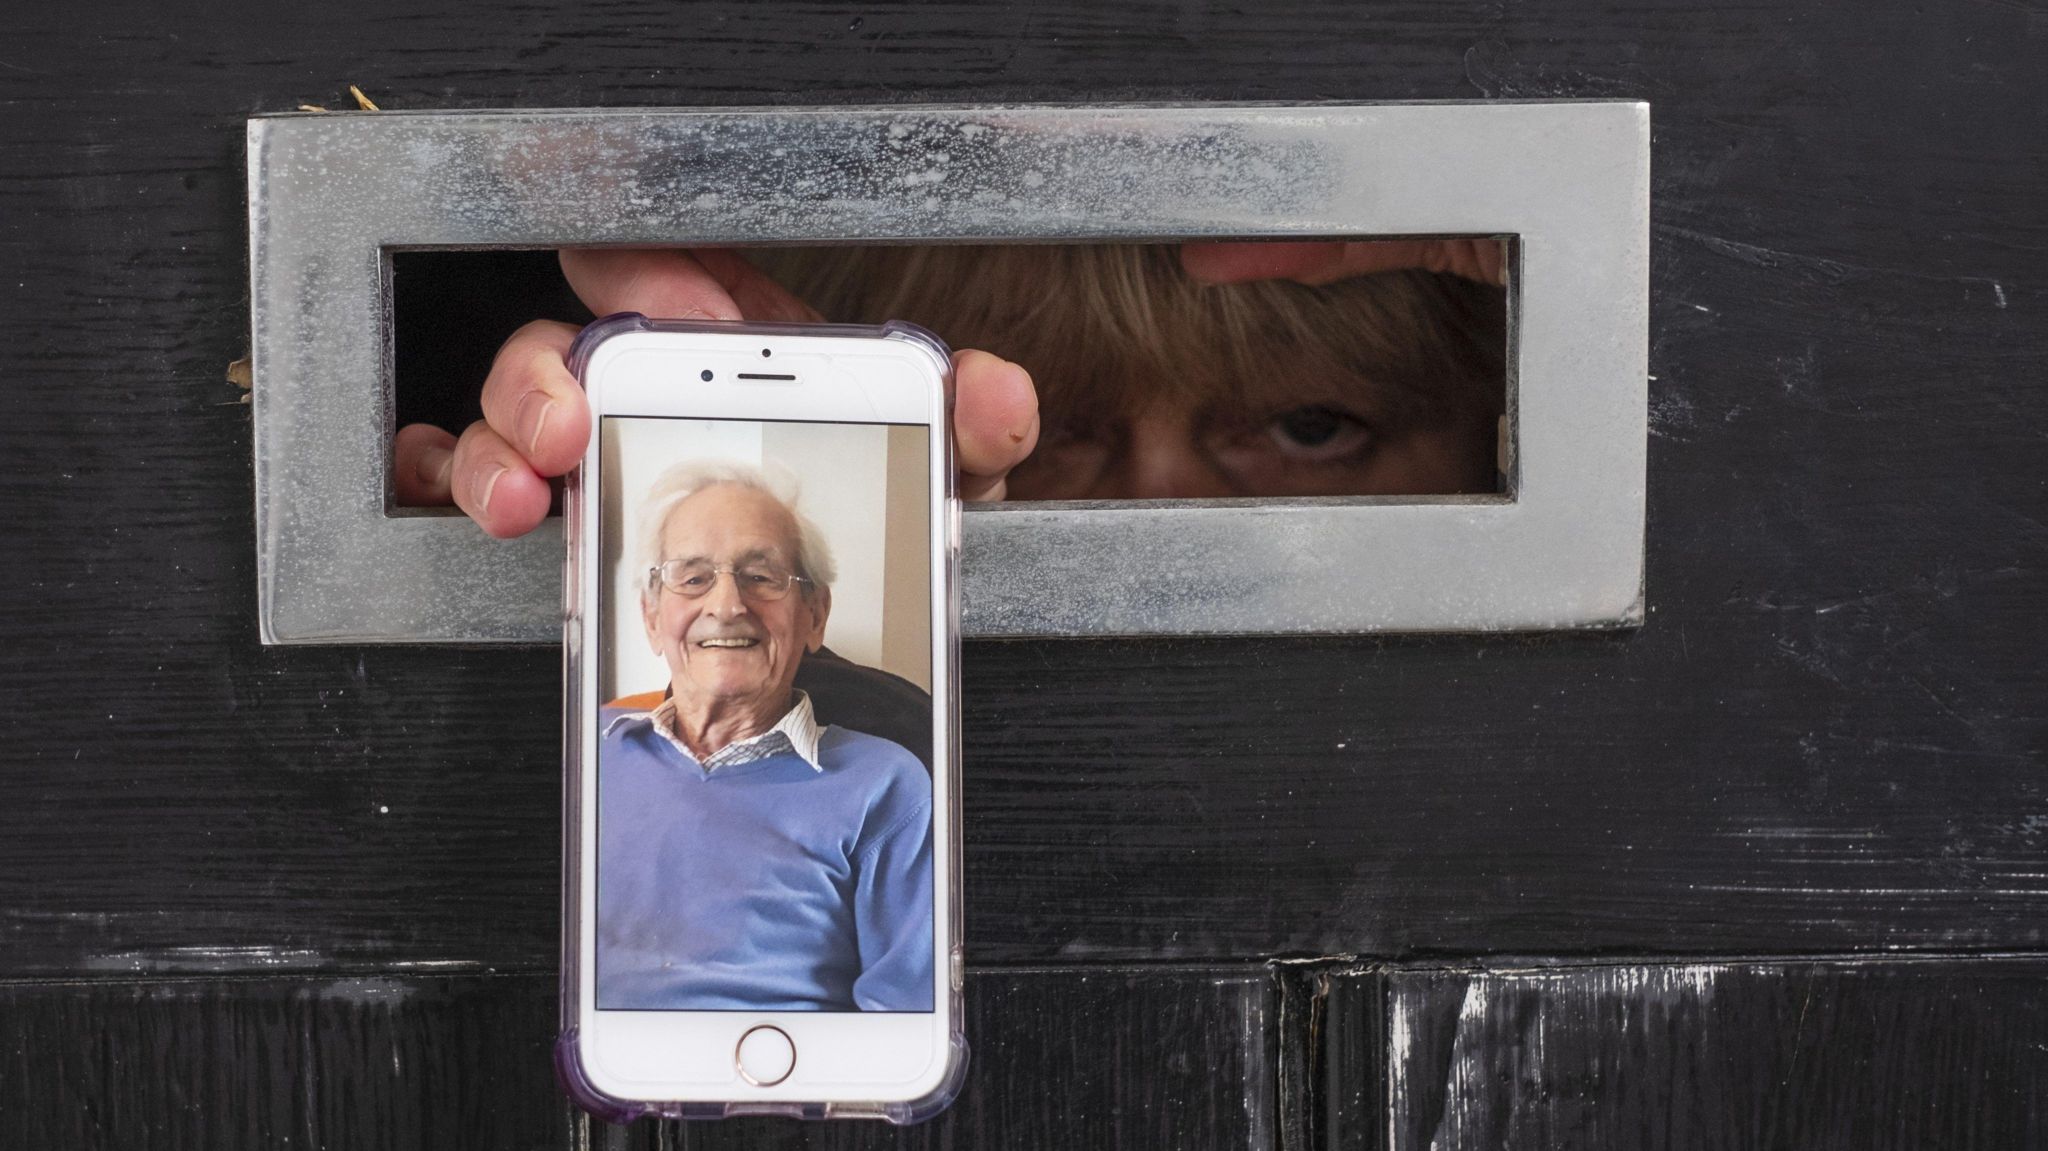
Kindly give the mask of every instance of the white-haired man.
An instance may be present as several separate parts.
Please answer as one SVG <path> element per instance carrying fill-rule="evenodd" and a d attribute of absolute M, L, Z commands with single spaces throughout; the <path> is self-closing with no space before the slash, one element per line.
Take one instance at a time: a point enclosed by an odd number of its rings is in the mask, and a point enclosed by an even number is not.
<path fill-rule="evenodd" d="M 931 781 L 916 755 L 888 739 L 816 722 L 810 697 L 793 687 L 800 662 L 823 643 L 834 568 L 823 538 L 754 468 L 695 463 L 670 470 L 650 491 L 642 524 L 642 617 L 648 641 L 669 667 L 669 696 L 650 710 L 605 709 L 599 760 L 597 1002 L 601 1009 L 932 1011 Z"/>

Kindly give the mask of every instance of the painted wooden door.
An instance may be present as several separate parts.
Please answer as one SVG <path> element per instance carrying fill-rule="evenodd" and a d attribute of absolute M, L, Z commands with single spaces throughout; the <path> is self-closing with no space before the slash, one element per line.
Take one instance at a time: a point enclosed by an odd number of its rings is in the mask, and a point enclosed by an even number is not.
<path fill-rule="evenodd" d="M 2048 778 L 2043 431 L 2048 425 L 2048 17 L 2023 5 L 1264 4 L 501 4 L 454 0 L 429 13 L 362 5 L 16 10 L 0 43 L 0 459 L 0 576 L 0 1147 L 482 1147 L 2017 1148 L 2048 1145 Z M 248 348 L 243 119 L 308 103 L 342 107 L 353 82 L 389 109 L 924 101 L 1644 98 L 1655 119 L 1648 623 L 1630 636 L 970 643 L 965 656 L 972 1078 L 955 1108 L 916 1130 L 769 1122 L 610 1129 L 574 1115 L 552 1084 L 558 873 L 558 654 L 550 649 L 263 648 L 255 632 L 249 412 L 223 370 Z"/>

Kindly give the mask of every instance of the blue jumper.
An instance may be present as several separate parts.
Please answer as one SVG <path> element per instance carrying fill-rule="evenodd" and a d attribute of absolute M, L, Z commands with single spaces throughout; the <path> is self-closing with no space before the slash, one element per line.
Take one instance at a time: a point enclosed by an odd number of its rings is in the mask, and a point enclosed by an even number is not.
<path fill-rule="evenodd" d="M 818 768 L 788 748 L 760 759 L 707 771 L 642 715 L 606 709 L 600 718 L 597 902 L 596 1005 L 599 1009 L 933 1011 L 933 885 L 931 782 L 919 759 L 894 742 L 831 725 L 820 732 Z"/>

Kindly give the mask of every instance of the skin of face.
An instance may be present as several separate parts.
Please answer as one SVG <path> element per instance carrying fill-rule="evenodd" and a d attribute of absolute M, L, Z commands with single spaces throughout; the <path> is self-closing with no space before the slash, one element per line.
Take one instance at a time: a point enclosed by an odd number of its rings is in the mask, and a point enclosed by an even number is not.
<path fill-rule="evenodd" d="M 1042 434 L 1037 451 L 1008 477 L 1011 499 L 1138 499 L 1485 493 L 1494 491 L 1495 433 L 1491 415 L 1417 425 L 1380 419 L 1355 398 L 1340 407 L 1320 393 L 1291 395 L 1283 384 L 1255 388 L 1245 404 L 1256 413 L 1209 420 L 1190 408 L 1163 400 L 1130 419 L 1111 413 L 1072 412 Z"/>
<path fill-rule="evenodd" d="M 988 348 L 1030 370 L 1041 401 L 1035 447 L 1005 478 L 1012 500 L 1120 500 L 1497 493 L 1500 456 L 1498 427 L 1507 392 L 1498 353 L 1505 351 L 1504 247 L 1498 240 L 1324 244 L 1241 244 L 1183 250 L 1167 245 L 832 248 L 749 254 L 835 320 L 913 319 L 960 345 Z M 1295 284 L 1254 283 L 1270 277 L 1296 278 Z M 1326 326 L 1358 324 L 1320 338 Z"/>
<path fill-rule="evenodd" d="M 803 655 L 821 647 L 830 607 L 829 589 L 798 583 L 781 600 L 762 602 L 743 598 L 730 574 L 720 573 L 711 590 L 698 599 L 684 598 L 656 582 L 643 596 L 643 620 L 650 646 L 669 666 L 679 735 L 699 758 L 772 728 L 792 706 L 792 685 Z M 728 483 L 708 487 L 673 506 L 662 533 L 662 560 L 699 560 L 719 566 L 763 560 L 794 571 L 798 530 L 794 516 L 771 493 Z"/>

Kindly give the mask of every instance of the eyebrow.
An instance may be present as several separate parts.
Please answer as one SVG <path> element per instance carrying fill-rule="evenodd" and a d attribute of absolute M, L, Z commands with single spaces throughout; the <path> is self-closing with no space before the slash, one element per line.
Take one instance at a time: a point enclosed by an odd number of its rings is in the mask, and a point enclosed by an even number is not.
<path fill-rule="evenodd" d="M 1333 372 L 1314 371 L 1247 382 L 1236 390 L 1213 398 L 1209 410 L 1246 415 L 1266 415 L 1301 407 L 1325 406 L 1344 408 L 1363 414 L 1386 406 L 1394 391 L 1384 379 L 1360 373 L 1348 376 Z"/>
<path fill-rule="evenodd" d="M 735 566 L 758 560 L 768 560 L 781 562 L 780 550 L 776 548 L 753 548 L 739 554 L 730 561 Z M 713 557 L 699 553 L 688 555 L 670 557 L 662 562 L 705 563 L 717 562 Z"/>

